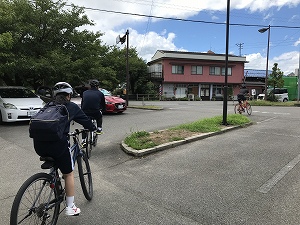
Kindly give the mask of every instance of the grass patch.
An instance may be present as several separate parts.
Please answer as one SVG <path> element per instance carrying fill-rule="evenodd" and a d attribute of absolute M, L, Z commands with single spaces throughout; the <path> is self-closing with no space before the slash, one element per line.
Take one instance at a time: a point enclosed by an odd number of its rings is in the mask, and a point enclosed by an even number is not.
<path fill-rule="evenodd" d="M 258 101 L 249 101 L 249 103 L 253 106 L 295 106 L 295 103 L 297 103 L 297 101 L 280 102 L 273 102 L 261 100 L 256 100 Z"/>
<path fill-rule="evenodd" d="M 150 148 L 165 143 L 169 142 L 182 140 L 186 138 L 197 134 L 221 131 L 222 128 L 224 128 L 223 121 L 223 116 L 215 116 L 217 117 L 203 119 L 190 123 L 180 125 L 162 131 L 148 132 L 144 131 L 140 131 L 134 132 L 124 139 L 125 144 L 134 149 L 138 150 Z M 249 118 L 243 115 L 237 114 L 231 114 L 227 116 L 227 122 L 229 126 L 244 125 L 250 122 Z"/>

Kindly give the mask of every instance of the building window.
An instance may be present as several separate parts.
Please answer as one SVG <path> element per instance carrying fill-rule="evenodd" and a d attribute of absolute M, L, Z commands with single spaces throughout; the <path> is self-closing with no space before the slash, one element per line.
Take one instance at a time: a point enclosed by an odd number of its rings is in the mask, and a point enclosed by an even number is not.
<path fill-rule="evenodd" d="M 210 73 L 208 74 L 213 75 L 221 75 L 221 68 L 219 67 L 215 67 L 211 66 L 210 69 Z"/>
<path fill-rule="evenodd" d="M 221 85 L 213 85 L 213 94 L 216 94 L 214 95 L 218 94 L 222 94 L 223 86 Z"/>
<path fill-rule="evenodd" d="M 228 76 L 231 76 L 232 74 L 232 68 L 230 67 L 228 67 Z M 222 75 L 225 75 L 225 67 L 222 67 Z"/>
<path fill-rule="evenodd" d="M 172 65 L 172 74 L 184 74 L 184 66 L 178 65 Z"/>
<path fill-rule="evenodd" d="M 202 71 L 202 66 L 192 66 L 191 69 L 191 74 L 198 75 L 203 74 Z"/>

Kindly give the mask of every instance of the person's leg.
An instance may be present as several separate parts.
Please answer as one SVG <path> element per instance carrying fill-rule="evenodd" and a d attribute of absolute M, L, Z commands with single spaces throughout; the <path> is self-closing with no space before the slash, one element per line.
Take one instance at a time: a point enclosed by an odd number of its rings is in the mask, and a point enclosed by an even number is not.
<path fill-rule="evenodd" d="M 86 141 L 87 133 L 86 132 L 82 132 L 82 144 L 84 145 Z M 83 112 L 89 117 L 90 117 L 89 113 L 87 112 Z"/>
<path fill-rule="evenodd" d="M 74 175 L 73 170 L 72 172 L 67 174 L 63 174 L 63 175 L 65 182 L 66 195 L 67 197 L 70 196 L 74 196 L 75 192 L 74 185 Z"/>
<path fill-rule="evenodd" d="M 98 117 L 97 122 L 97 126 L 101 128 L 102 128 L 102 115 L 101 113 Z"/>
<path fill-rule="evenodd" d="M 242 110 L 242 100 L 240 96 L 238 94 L 238 99 L 239 105 L 238 109 L 239 111 Z"/>
<path fill-rule="evenodd" d="M 97 112 L 97 116 L 96 114 L 95 117 L 97 124 L 97 133 L 101 133 L 102 131 L 102 114 L 100 110 L 98 114 Z"/>
<path fill-rule="evenodd" d="M 55 158 L 56 163 L 58 166 L 63 175 L 64 180 L 65 182 L 66 200 L 66 204 L 67 206 L 65 210 L 65 214 L 68 215 L 77 215 L 80 213 L 80 209 L 75 206 L 74 201 L 75 192 L 74 175 L 73 171 L 74 169 L 74 165 L 71 154 L 69 146 L 69 145 L 68 141 L 66 144 L 66 148 L 68 148 L 57 158 Z"/>
<path fill-rule="evenodd" d="M 65 182 L 66 198 L 66 205 L 67 205 L 65 214 L 68 215 L 74 216 L 75 215 L 79 215 L 81 211 L 78 207 L 76 207 L 74 202 L 75 190 L 74 179 L 74 175 L 73 170 L 72 172 L 67 174 L 63 174 Z"/>

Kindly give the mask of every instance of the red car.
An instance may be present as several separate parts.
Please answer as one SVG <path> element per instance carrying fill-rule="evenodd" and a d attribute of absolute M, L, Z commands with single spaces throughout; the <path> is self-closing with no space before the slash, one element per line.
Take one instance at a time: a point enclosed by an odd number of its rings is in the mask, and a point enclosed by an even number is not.
<path fill-rule="evenodd" d="M 104 113 L 120 113 L 124 112 L 127 108 L 126 102 L 125 100 L 121 98 L 116 96 L 112 96 L 110 92 L 104 89 L 100 88 L 98 89 L 105 95 L 106 109 Z"/>

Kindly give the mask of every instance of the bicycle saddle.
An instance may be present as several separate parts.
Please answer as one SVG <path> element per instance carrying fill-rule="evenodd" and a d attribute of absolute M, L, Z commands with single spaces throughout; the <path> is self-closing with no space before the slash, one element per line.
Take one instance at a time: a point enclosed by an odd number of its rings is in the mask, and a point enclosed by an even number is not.
<path fill-rule="evenodd" d="M 54 167 L 55 163 L 54 159 L 51 157 L 40 157 L 40 161 L 44 161 L 44 162 L 41 166 L 42 169 L 49 169 L 53 167 Z"/>

